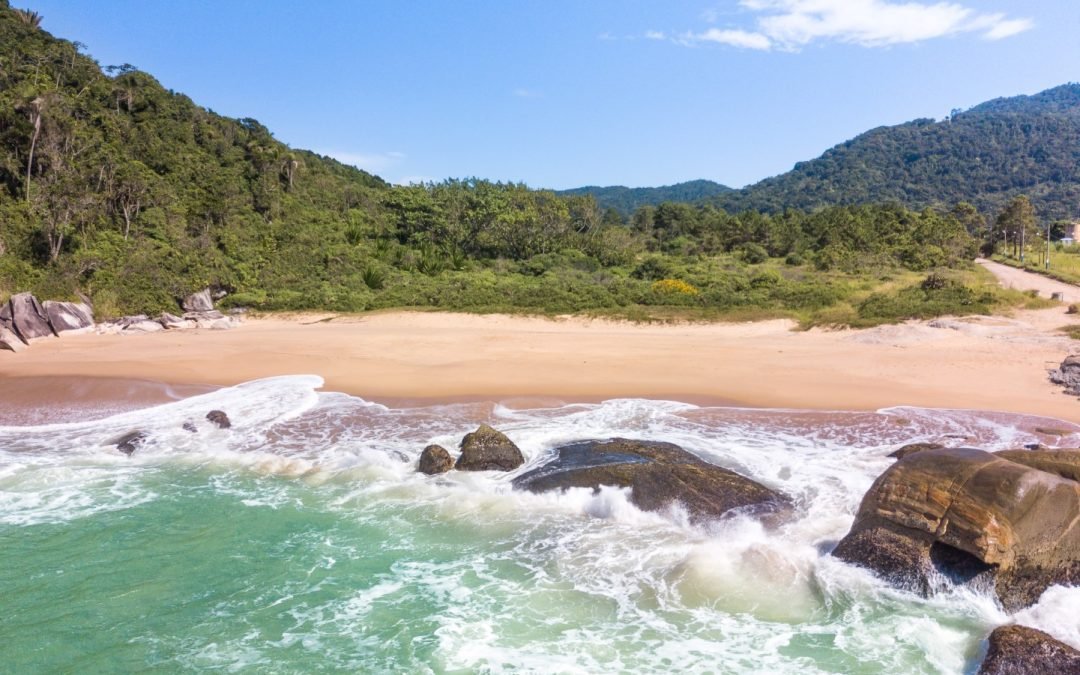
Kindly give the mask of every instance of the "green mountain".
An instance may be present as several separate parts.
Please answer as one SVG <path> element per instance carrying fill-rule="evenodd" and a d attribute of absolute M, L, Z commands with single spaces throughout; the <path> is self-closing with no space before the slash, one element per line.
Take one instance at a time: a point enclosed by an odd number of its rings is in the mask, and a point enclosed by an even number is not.
<path fill-rule="evenodd" d="M 622 186 L 611 186 L 605 187 L 589 186 L 560 191 L 556 194 L 576 196 L 586 195 L 594 197 L 601 209 L 614 209 L 625 218 L 629 216 L 642 206 L 655 205 L 665 202 L 699 202 L 734 192 L 732 188 L 707 180 L 695 180 L 668 186 L 645 188 L 630 188 Z"/>
<path fill-rule="evenodd" d="M 938 121 L 921 119 L 894 126 L 876 128 L 828 150 L 819 158 L 797 164 L 793 170 L 718 198 L 714 203 L 732 211 L 750 209 L 777 212 L 787 208 L 813 209 L 828 205 L 896 201 L 908 207 L 947 206 L 966 200 L 988 215 L 998 213 L 1009 199 L 1018 194 L 1028 194 L 1042 219 L 1076 218 L 1080 213 L 1080 84 L 1066 84 L 1035 95 L 996 99 Z"/>

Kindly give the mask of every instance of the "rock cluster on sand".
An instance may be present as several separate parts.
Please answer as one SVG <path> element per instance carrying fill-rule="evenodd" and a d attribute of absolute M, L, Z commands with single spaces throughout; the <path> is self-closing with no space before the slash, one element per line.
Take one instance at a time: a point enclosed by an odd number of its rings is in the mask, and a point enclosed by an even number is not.
<path fill-rule="evenodd" d="M 957 582 L 975 582 L 989 585 L 1009 612 L 1033 604 L 1050 584 L 1080 584 L 1080 484 L 1074 478 L 1080 459 L 1080 451 L 1015 451 L 1002 455 L 966 448 L 926 450 L 904 457 L 879 477 L 865 495 L 851 530 L 833 552 L 837 557 L 871 569 L 890 581 L 927 594 L 942 577 Z"/>
<path fill-rule="evenodd" d="M 461 452 L 455 465 L 456 470 L 473 471 L 483 471 L 490 470 L 511 471 L 521 466 L 524 462 L 524 457 L 517 445 L 502 433 L 485 424 L 481 424 L 477 430 L 466 435 L 462 440 L 460 446 Z"/>
<path fill-rule="evenodd" d="M 128 316 L 95 324 L 91 306 L 85 302 L 80 303 L 51 301 L 40 302 L 29 292 L 16 294 L 0 306 L 0 349 L 18 352 L 37 339 L 93 330 L 100 334 L 130 334 L 147 333 L 169 330 L 198 328 L 218 330 L 231 328 L 238 324 L 238 317 L 226 315 L 213 309 L 213 296 L 208 288 L 181 301 L 182 307 L 196 307 L 180 316 L 164 313 L 156 319 L 143 315 Z"/>
<path fill-rule="evenodd" d="M 542 492 L 579 487 L 597 489 L 601 486 L 630 487 L 630 500 L 639 508 L 646 511 L 660 511 L 675 503 L 682 505 L 696 522 L 718 518 L 737 508 L 758 513 L 785 511 L 791 506 L 788 498 L 736 473 L 707 462 L 672 443 L 615 438 L 601 441 L 583 441 L 558 448 L 556 458 L 544 466 L 524 474 L 514 480 L 514 487 L 534 492 Z"/>
<path fill-rule="evenodd" d="M 1049 377 L 1051 381 L 1064 387 L 1067 393 L 1080 396 L 1080 355 L 1070 355 L 1064 359 L 1058 369 L 1053 370 L 1049 372 Z"/>
<path fill-rule="evenodd" d="M 1042 631 L 1027 627 L 1015 625 L 998 627 L 990 635 L 988 652 L 979 670 L 977 675 L 1080 674 L 1080 652 L 1072 647 L 1059 641 Z"/>

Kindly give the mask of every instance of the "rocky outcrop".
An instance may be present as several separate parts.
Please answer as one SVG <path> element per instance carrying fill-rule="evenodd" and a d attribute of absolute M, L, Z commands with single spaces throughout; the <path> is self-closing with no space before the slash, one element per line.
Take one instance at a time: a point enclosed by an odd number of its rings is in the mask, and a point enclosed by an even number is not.
<path fill-rule="evenodd" d="M 602 485 L 631 488 L 631 501 L 641 510 L 654 511 L 665 509 L 674 502 L 682 505 L 696 522 L 718 518 L 736 509 L 759 513 L 786 511 L 790 506 L 789 500 L 782 495 L 734 472 L 709 463 L 671 443 L 617 438 L 608 440 L 579 442 L 558 448 L 556 458 L 544 466 L 519 476 L 513 482 L 515 488 L 538 492 L 579 487 L 597 489 Z"/>
<path fill-rule="evenodd" d="M 483 423 L 477 430 L 466 435 L 460 443 L 461 453 L 455 466 L 458 470 L 473 471 L 483 471 L 488 470 L 511 471 L 521 466 L 524 462 L 524 458 L 519 448 L 506 435 Z"/>
<path fill-rule="evenodd" d="M 944 446 L 938 443 L 920 442 L 905 445 L 888 455 L 887 457 L 901 459 L 911 454 L 928 450 L 934 450 L 943 448 Z"/>
<path fill-rule="evenodd" d="M 1080 396 L 1080 355 L 1070 355 L 1064 359 L 1058 369 L 1053 370 L 1049 372 L 1049 377 L 1051 381 L 1064 387 L 1067 393 L 1074 395 Z"/>
<path fill-rule="evenodd" d="M 201 312 L 212 311 L 214 308 L 213 300 L 209 287 L 192 294 L 184 298 L 181 302 L 181 306 L 185 312 Z"/>
<path fill-rule="evenodd" d="M 115 445 L 119 451 L 129 456 L 149 438 L 146 433 L 142 431 L 131 431 L 111 441 L 110 444 Z"/>
<path fill-rule="evenodd" d="M 38 300 L 31 293 L 20 293 L 12 296 L 8 301 L 5 314 L 10 322 L 15 333 L 26 343 L 39 338 L 55 336 L 56 334 L 49 323 L 48 316 Z"/>
<path fill-rule="evenodd" d="M 418 464 L 418 471 L 428 475 L 434 475 L 444 473 L 450 470 L 454 466 L 454 462 L 447 450 L 440 445 L 432 444 L 424 448 L 420 456 Z"/>
<path fill-rule="evenodd" d="M 1016 625 L 998 627 L 990 634 L 988 652 L 977 675 L 991 675 L 1080 674 L 1080 651 L 1037 629 Z"/>
<path fill-rule="evenodd" d="M 86 303 L 79 303 L 55 301 L 45 301 L 42 306 L 51 327 L 56 334 L 67 332 L 87 332 L 94 327 L 93 309 Z"/>
<path fill-rule="evenodd" d="M 837 545 L 834 556 L 868 568 L 895 583 L 927 594 L 946 580 L 955 583 L 981 582 L 991 586 L 1006 609 L 1010 611 L 1032 604 L 1050 584 L 1080 584 L 1080 482 L 980 450 L 963 448 L 928 450 L 904 457 L 877 479 L 863 499 L 850 533 Z"/>
<path fill-rule="evenodd" d="M 225 429 L 231 428 L 231 421 L 226 413 L 220 410 L 212 410 L 206 415 L 206 419 L 220 428 Z"/>

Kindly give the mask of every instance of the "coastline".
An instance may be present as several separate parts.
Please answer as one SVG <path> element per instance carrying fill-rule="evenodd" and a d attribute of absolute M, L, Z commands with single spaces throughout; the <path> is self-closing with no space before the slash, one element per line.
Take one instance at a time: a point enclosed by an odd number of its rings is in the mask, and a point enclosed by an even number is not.
<path fill-rule="evenodd" d="M 885 326 L 872 329 L 794 331 L 787 319 L 743 324 L 645 325 L 589 318 L 547 318 L 420 312 L 391 312 L 366 315 L 282 315 L 253 318 L 233 330 L 169 331 L 137 336 L 88 334 L 41 340 L 23 354 L 0 354 L 0 377 L 10 382 L 0 395 L 0 407 L 47 405 L 112 396 L 121 400 L 132 380 L 172 384 L 179 395 L 275 375 L 316 373 L 326 379 L 325 390 L 343 392 L 379 402 L 412 405 L 458 400 L 591 401 L 622 397 L 664 399 L 751 407 L 820 410 L 871 410 L 896 406 L 967 409 L 1033 414 L 1080 423 L 1080 402 L 1049 382 L 1045 374 L 1071 352 L 1072 341 L 1054 330 L 1072 321 L 1061 308 L 1017 313 L 1016 317 L 973 317 Z M 33 392 L 10 378 L 33 378 Z M 71 386 L 88 378 L 100 380 L 98 386 Z"/>

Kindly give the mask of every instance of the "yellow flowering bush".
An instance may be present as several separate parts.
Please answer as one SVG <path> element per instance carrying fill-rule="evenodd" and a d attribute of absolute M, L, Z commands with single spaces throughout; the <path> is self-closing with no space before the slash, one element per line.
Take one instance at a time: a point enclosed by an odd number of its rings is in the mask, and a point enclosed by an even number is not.
<path fill-rule="evenodd" d="M 668 278 L 670 279 L 663 279 L 653 282 L 652 287 L 654 292 L 666 294 L 677 294 L 691 296 L 695 296 L 699 294 L 699 290 L 691 284 L 681 280 Z"/>

